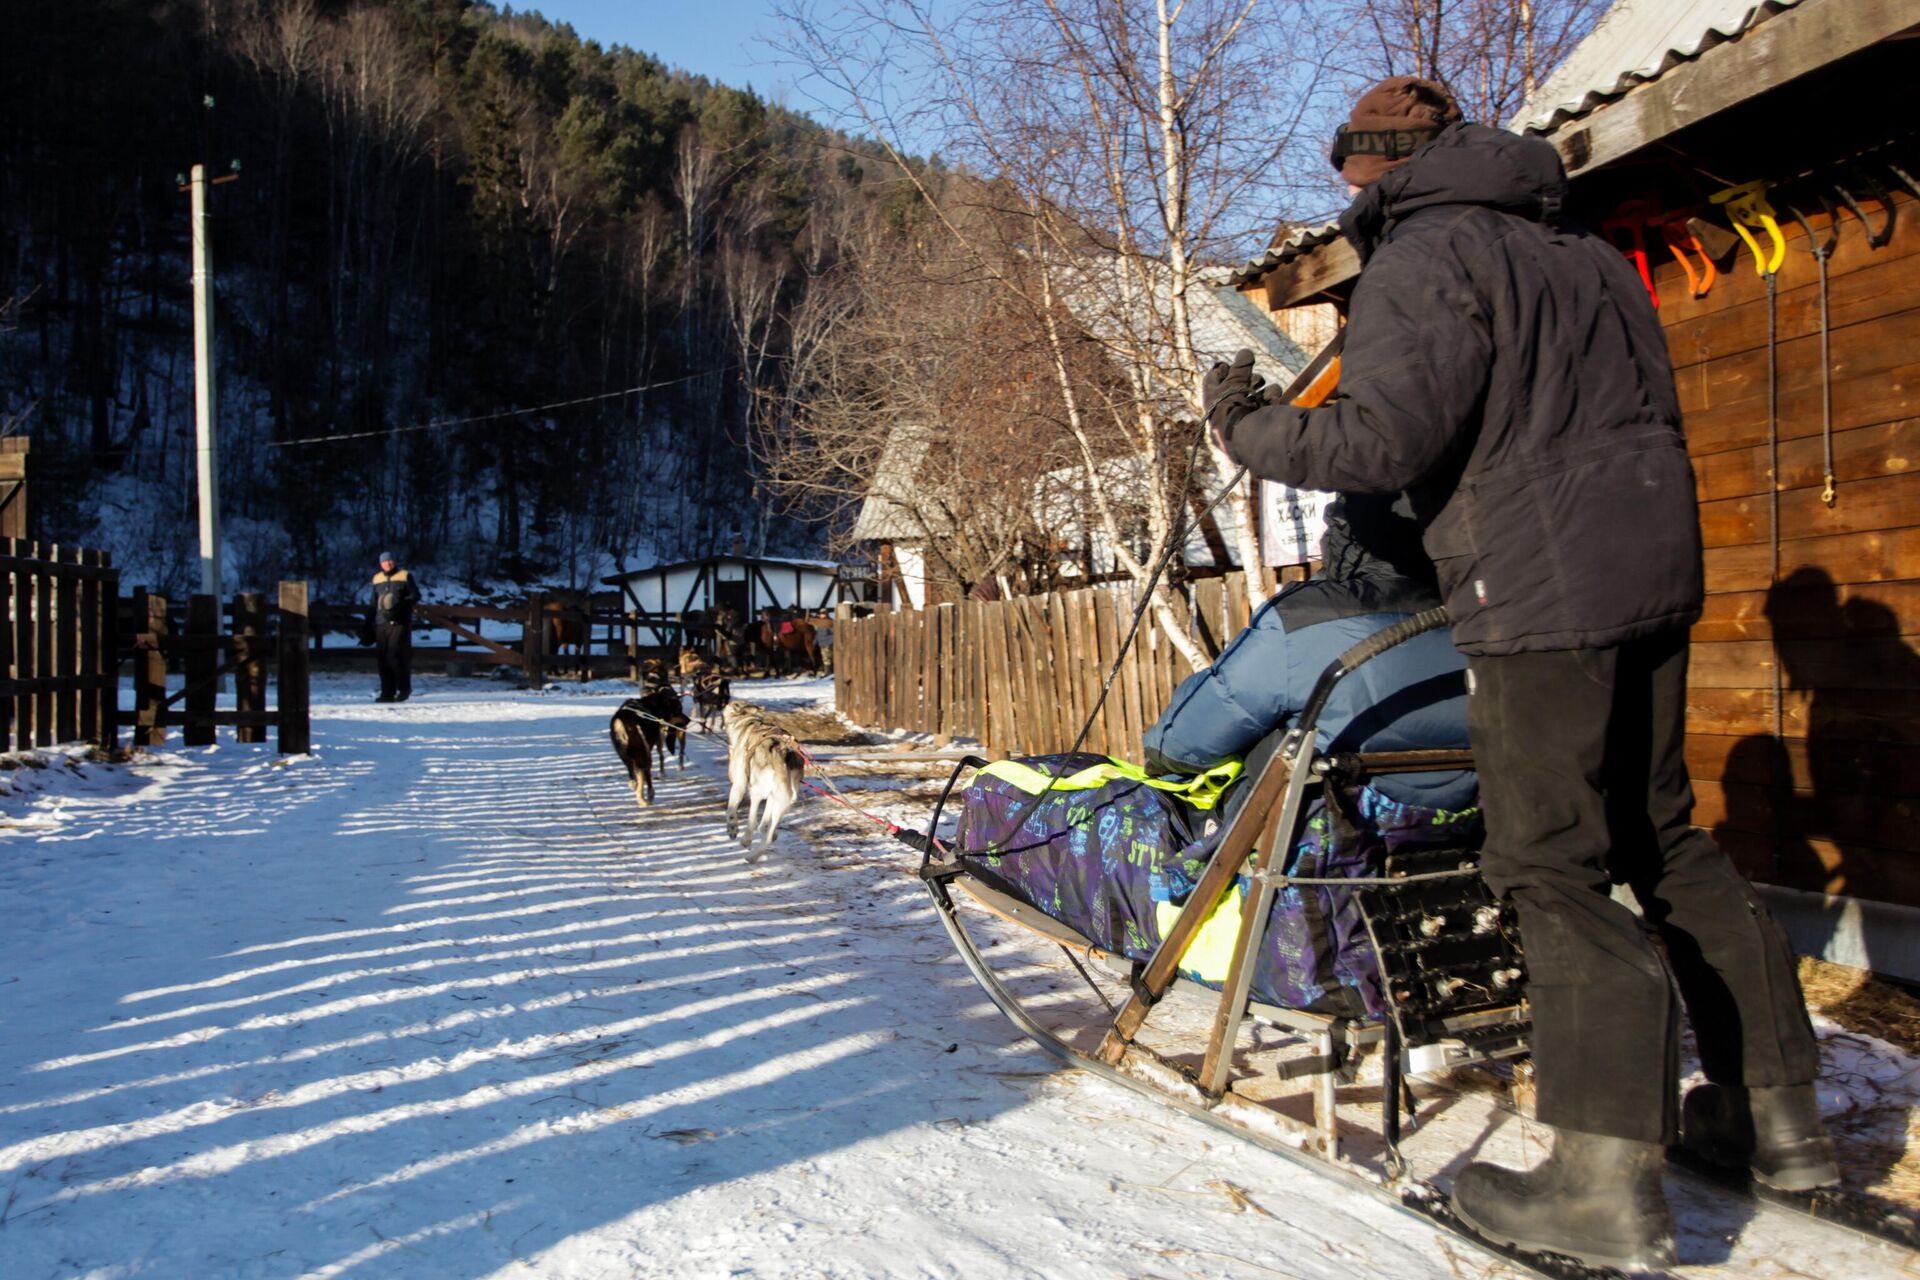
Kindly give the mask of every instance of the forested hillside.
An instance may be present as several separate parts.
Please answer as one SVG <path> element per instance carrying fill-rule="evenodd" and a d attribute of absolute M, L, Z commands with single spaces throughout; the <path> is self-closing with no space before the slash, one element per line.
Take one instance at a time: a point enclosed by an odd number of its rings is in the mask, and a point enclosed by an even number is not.
<path fill-rule="evenodd" d="M 238 179 L 213 189 L 222 476 L 228 589 L 304 574 L 331 591 L 361 578 L 378 543 L 451 580 L 582 582 L 613 567 L 718 548 L 805 549 L 810 533 L 768 515 L 746 449 L 756 404 L 781 385 L 787 314 L 838 257 L 853 226 L 883 237 L 912 218 L 913 198 L 884 159 L 746 91 L 677 72 L 640 51 L 602 49 L 562 27 L 467 0 L 73 0 L 6 6 L 0 38 L 0 420 L 33 440 L 35 534 L 110 548 L 134 579 L 181 591 L 193 563 L 193 384 L 186 171 L 196 160 Z"/>

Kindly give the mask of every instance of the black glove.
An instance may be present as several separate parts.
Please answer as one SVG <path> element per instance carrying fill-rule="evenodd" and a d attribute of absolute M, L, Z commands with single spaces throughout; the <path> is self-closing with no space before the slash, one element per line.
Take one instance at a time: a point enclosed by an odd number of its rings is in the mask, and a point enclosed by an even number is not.
<path fill-rule="evenodd" d="M 1234 424 L 1242 417 L 1260 404 L 1265 382 L 1253 373 L 1254 352 L 1242 347 L 1230 363 L 1216 363 L 1203 379 L 1201 391 L 1207 422 L 1223 452 L 1227 450 Z"/>
<path fill-rule="evenodd" d="M 372 646 L 376 641 L 374 625 L 370 618 L 362 621 L 356 638 L 361 646 Z"/>

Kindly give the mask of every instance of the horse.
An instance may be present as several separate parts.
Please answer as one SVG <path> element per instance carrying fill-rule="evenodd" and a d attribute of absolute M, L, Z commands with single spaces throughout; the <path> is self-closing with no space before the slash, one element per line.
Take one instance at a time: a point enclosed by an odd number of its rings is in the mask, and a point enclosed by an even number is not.
<path fill-rule="evenodd" d="M 801 657 L 805 659 L 808 671 L 816 675 L 820 669 L 820 659 L 813 624 L 804 618 L 776 620 L 771 610 L 762 610 L 762 620 L 749 630 L 749 642 L 768 655 L 771 668 L 783 672 L 790 671 Z"/>
<path fill-rule="evenodd" d="M 585 601 L 571 600 L 548 600 L 545 605 L 547 632 L 546 638 L 548 656 L 563 656 L 570 648 L 580 659 L 582 679 L 586 678 L 591 637 L 591 625 L 583 611 L 589 607 Z"/>

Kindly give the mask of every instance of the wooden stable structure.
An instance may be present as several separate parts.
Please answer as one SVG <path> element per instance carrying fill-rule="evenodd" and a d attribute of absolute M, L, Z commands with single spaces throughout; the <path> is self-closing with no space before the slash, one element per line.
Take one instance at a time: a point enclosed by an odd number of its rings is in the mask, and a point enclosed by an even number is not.
<path fill-rule="evenodd" d="M 619 588 L 637 614 L 670 618 L 693 611 L 708 614 L 721 607 L 731 608 L 742 619 L 754 617 L 764 608 L 813 612 L 831 609 L 839 601 L 853 598 L 853 590 L 836 562 L 718 554 L 695 560 L 660 565 L 606 577 L 603 584 Z M 644 626 L 642 644 L 664 646 L 680 643 L 678 627 Z"/>
<path fill-rule="evenodd" d="M 27 487 L 30 439 L 20 436 L 0 437 L 0 538 L 23 539 L 27 537 L 28 496 Z"/>
<path fill-rule="evenodd" d="M 1899 0 L 1818 0 L 1738 6 L 1702 0 L 1603 23 L 1535 98 L 1521 124 L 1557 146 L 1573 180 L 1572 215 L 1605 234 L 1644 270 L 1670 344 L 1701 504 L 1708 602 L 1693 636 L 1687 750 L 1698 802 L 1694 817 L 1765 890 L 1800 950 L 1910 978 L 1920 972 L 1920 634 L 1920 278 L 1920 135 L 1906 96 L 1920 34 L 1920 10 Z M 1346 300 L 1359 266 L 1351 248 L 1328 227 L 1301 233 L 1248 264 L 1240 285 L 1276 311 Z M 1735 237 L 1720 191 L 1765 181 L 1779 236 L 1756 216 L 1751 244 Z"/>

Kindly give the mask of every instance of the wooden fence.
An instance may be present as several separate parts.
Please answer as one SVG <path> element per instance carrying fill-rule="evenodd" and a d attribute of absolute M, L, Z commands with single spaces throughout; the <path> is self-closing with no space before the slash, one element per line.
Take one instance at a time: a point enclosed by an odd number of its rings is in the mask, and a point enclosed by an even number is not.
<path fill-rule="evenodd" d="M 676 657 L 679 640 L 691 633 L 690 642 L 711 648 L 711 623 L 691 622 L 677 615 L 626 610 L 602 604 L 572 604 L 537 593 L 524 602 L 502 605 L 450 605 L 421 603 L 414 608 L 414 629 L 447 631 L 449 644 L 413 646 L 414 660 L 516 667 L 530 686 L 541 687 L 548 679 L 569 678 L 585 681 L 595 674 L 619 673 L 638 683 L 642 659 L 652 656 Z M 370 604 L 325 603 L 313 605 L 311 634 L 314 652 L 322 652 L 323 637 L 328 633 L 354 635 L 370 625 Z M 555 649 L 555 623 L 566 624 L 585 640 L 567 653 Z M 641 644 L 642 631 L 674 637 L 675 643 L 664 646 Z"/>
<path fill-rule="evenodd" d="M 165 742 L 167 728 L 178 726 L 186 746 L 212 744 L 219 726 L 232 726 L 239 743 L 263 743 L 271 727 L 281 754 L 305 754 L 311 749 L 308 636 L 309 626 L 308 583 L 283 580 L 272 607 L 257 593 L 241 593 L 225 607 L 212 595 L 192 595 L 182 610 L 163 597 L 138 587 L 124 604 L 125 657 L 132 659 L 134 706 L 124 722 L 131 726 L 135 745 L 158 746 Z M 231 676 L 235 697 L 232 710 L 217 707 L 220 683 Z M 277 706 L 267 705 L 269 660 L 276 672 Z M 179 668 L 184 682 L 178 690 L 168 691 L 169 667 Z"/>
<path fill-rule="evenodd" d="M 519 669 L 530 686 L 539 687 L 562 672 L 584 681 L 593 675 L 595 650 L 616 661 L 604 663 L 638 682 L 640 661 L 648 652 L 637 642 L 640 627 L 679 628 L 678 621 L 601 606 L 564 604 L 538 593 L 523 602 L 500 606 L 420 604 L 414 608 L 414 629 L 446 631 L 448 644 L 413 646 L 413 660 L 506 666 Z M 356 635 L 371 625 L 371 605 L 330 603 L 313 606 L 313 647 L 319 653 L 325 633 Z M 584 652 L 555 652 L 555 623 L 568 624 L 584 637 Z M 504 636 L 500 623 L 511 629 Z"/>
<path fill-rule="evenodd" d="M 994 755 L 1036 754 L 1068 749 L 1099 699 L 1101 686 L 1119 653 L 1137 598 L 1132 583 L 993 602 L 967 602 L 853 619 L 843 607 L 835 626 L 836 707 L 859 724 L 976 738 Z M 1191 669 L 1149 613 L 1142 624 L 1082 748 L 1136 760 L 1142 736 Z M 1214 656 L 1250 620 L 1249 596 L 1244 575 L 1236 573 L 1188 585 L 1193 637 L 1202 651 Z"/>
<path fill-rule="evenodd" d="M 0 591 L 5 597 L 5 612 L 0 614 L 0 746 L 27 749 L 80 740 L 110 747 L 116 733 L 116 607 L 118 575 L 106 553 L 0 537 Z"/>

